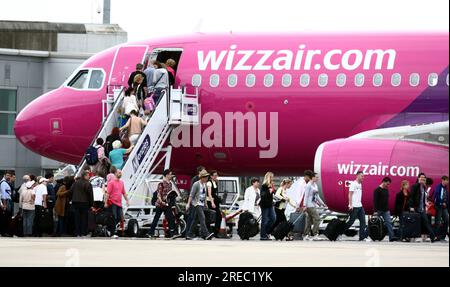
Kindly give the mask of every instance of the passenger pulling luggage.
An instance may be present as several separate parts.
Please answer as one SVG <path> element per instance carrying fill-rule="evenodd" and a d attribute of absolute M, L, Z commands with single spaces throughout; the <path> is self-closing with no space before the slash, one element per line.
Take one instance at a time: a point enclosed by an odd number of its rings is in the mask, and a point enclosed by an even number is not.
<path fill-rule="evenodd" d="M 373 216 L 369 219 L 368 225 L 369 237 L 374 241 L 382 241 L 385 237 L 387 232 L 385 227 L 383 217 Z"/>

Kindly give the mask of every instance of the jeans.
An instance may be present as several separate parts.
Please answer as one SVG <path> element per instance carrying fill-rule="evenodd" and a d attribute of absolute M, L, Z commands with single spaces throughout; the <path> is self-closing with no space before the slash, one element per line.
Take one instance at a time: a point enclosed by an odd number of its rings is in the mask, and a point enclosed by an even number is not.
<path fill-rule="evenodd" d="M 42 236 L 41 225 L 41 219 L 43 210 L 43 206 L 39 205 L 35 205 L 35 213 L 33 223 L 34 224 L 33 231 L 33 235 L 38 236 Z"/>
<path fill-rule="evenodd" d="M 117 223 L 118 225 L 122 220 L 122 215 L 123 217 L 122 211 L 122 207 L 118 206 L 114 204 L 112 204 L 111 207 L 114 220 L 114 231 L 117 227 Z"/>
<path fill-rule="evenodd" d="M 61 235 L 66 233 L 65 226 L 65 217 L 63 216 L 58 216 L 58 218 L 56 234 Z"/>
<path fill-rule="evenodd" d="M 304 233 L 305 236 L 310 235 L 311 231 L 311 225 L 313 225 L 312 234 L 314 236 L 318 235 L 319 233 L 320 221 L 320 217 L 317 208 L 311 207 L 313 208 L 306 208 L 306 225 Z"/>
<path fill-rule="evenodd" d="M 429 220 L 428 219 L 427 215 L 425 211 L 421 211 L 423 212 L 419 212 L 421 219 L 421 223 L 422 227 L 423 227 L 427 230 L 429 235 L 430 235 L 430 238 L 435 238 L 435 234 L 432 228 Z M 422 232 L 423 234 L 423 231 Z"/>
<path fill-rule="evenodd" d="M 198 221 L 200 224 L 200 228 L 201 236 L 205 238 L 209 235 L 208 229 L 207 229 L 205 221 L 204 208 L 203 206 L 192 206 L 190 209 L 190 213 L 191 219 L 190 223 L 187 229 L 186 236 L 187 238 L 191 238 L 194 237 L 192 232 L 193 230 L 194 225 L 196 225 Z"/>
<path fill-rule="evenodd" d="M 261 232 L 260 237 L 263 238 L 267 238 L 269 233 L 275 222 L 276 218 L 274 207 L 273 206 L 271 207 L 265 208 L 261 208 L 262 215 L 261 226 Z"/>
<path fill-rule="evenodd" d="M 22 209 L 23 223 L 23 232 L 24 236 L 29 236 L 33 234 L 33 221 L 34 223 L 35 210 L 30 210 Z"/>
<path fill-rule="evenodd" d="M 445 229 L 448 234 L 449 222 L 449 214 L 448 209 L 441 206 L 435 206 L 436 210 L 436 216 L 435 218 L 436 222 L 436 226 L 438 226 L 441 224 L 441 220 L 443 220 L 443 224 L 445 225 L 446 229 Z"/>
<path fill-rule="evenodd" d="M 380 217 L 382 217 L 384 221 L 384 225 L 386 226 L 389 237 L 389 240 L 393 239 L 395 237 L 392 224 L 390 212 L 388 211 L 377 211 L 377 215 Z"/>
<path fill-rule="evenodd" d="M 220 203 L 215 200 L 214 202 L 216 207 L 214 210 L 212 207 L 211 201 L 210 203 L 208 200 L 207 205 L 208 203 L 208 208 L 215 211 L 216 212 L 215 225 L 215 233 L 217 234 L 220 230 L 220 228 L 222 220 L 222 216 L 220 207 Z"/>
<path fill-rule="evenodd" d="M 88 203 L 80 202 L 72 202 L 72 207 L 74 211 L 75 231 L 75 236 L 86 236 L 88 233 L 88 212 L 89 208 Z"/>
<path fill-rule="evenodd" d="M 356 219 L 358 219 L 360 223 L 359 230 L 359 240 L 363 240 L 368 237 L 367 230 L 366 221 L 364 208 L 362 207 L 356 207 L 351 210 L 349 216 L 350 214 L 350 217 L 348 221 L 344 230 L 344 233 L 353 225 Z"/>
<path fill-rule="evenodd" d="M 155 215 L 149 231 L 148 234 L 152 236 L 154 235 L 157 225 L 162 214 L 163 213 L 164 213 L 167 220 L 168 220 L 169 226 L 169 237 L 173 236 L 174 234 L 175 226 L 175 222 L 173 213 L 171 208 L 167 206 L 167 207 L 162 208 L 158 207 L 156 207 Z"/>

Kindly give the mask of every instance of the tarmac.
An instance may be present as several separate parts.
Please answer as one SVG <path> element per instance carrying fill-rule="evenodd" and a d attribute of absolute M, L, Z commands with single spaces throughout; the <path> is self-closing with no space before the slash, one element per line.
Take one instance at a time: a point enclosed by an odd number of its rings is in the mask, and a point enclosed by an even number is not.
<path fill-rule="evenodd" d="M 341 266 L 368 267 L 430 267 L 434 266 L 449 267 L 449 243 L 445 241 L 433 243 L 425 242 L 414 242 L 410 243 L 400 242 L 359 242 L 352 238 L 343 238 L 338 242 L 322 241 L 259 241 L 257 237 L 247 241 L 242 241 L 235 237 L 231 239 L 214 239 L 210 241 L 198 240 L 188 241 L 180 238 L 175 240 L 124 238 L 114 239 L 104 238 L 12 238 L 0 237 L 0 266 L 46 266 L 69 267 L 106 267 L 133 266 L 164 267 L 169 266 L 192 267 L 208 266 L 215 267 L 333 267 Z"/>

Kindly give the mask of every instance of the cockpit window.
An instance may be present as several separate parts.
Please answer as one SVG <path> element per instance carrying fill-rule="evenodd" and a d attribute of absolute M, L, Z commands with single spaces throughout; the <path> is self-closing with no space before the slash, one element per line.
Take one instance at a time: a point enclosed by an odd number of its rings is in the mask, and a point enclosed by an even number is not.
<path fill-rule="evenodd" d="M 75 89 L 84 90 L 93 89 L 91 90 L 96 90 L 100 89 L 103 85 L 105 75 L 103 71 L 98 69 L 84 69 L 76 73 L 74 77 L 68 82 L 67 86 Z"/>
<path fill-rule="evenodd" d="M 102 71 L 100 70 L 93 70 L 91 74 L 91 75 L 88 88 L 91 89 L 99 89 L 102 87 L 104 75 Z"/>
<path fill-rule="evenodd" d="M 68 84 L 68 86 L 77 89 L 83 89 L 87 80 L 89 71 L 87 70 L 82 70 L 78 72 L 74 77 Z"/>

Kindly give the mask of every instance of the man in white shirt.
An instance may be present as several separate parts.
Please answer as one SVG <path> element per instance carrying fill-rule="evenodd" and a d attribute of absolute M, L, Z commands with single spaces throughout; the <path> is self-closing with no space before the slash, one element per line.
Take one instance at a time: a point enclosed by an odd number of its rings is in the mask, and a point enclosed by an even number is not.
<path fill-rule="evenodd" d="M 244 195 L 244 201 L 242 206 L 242 210 L 251 212 L 254 216 L 258 217 L 261 213 L 259 206 L 260 194 L 259 183 L 260 185 L 259 179 L 255 178 L 254 177 L 251 181 L 251 186 L 246 189 Z"/>
<path fill-rule="evenodd" d="M 351 183 L 349 189 L 349 206 L 348 204 L 349 212 L 350 217 L 343 232 L 344 233 L 353 225 L 356 219 L 358 219 L 360 223 L 359 230 L 359 240 L 361 241 L 365 240 L 369 241 L 367 232 L 365 214 L 364 208 L 363 208 L 361 199 L 362 197 L 362 184 L 364 177 L 363 172 L 359 171 L 356 175 L 356 180 Z"/>
<path fill-rule="evenodd" d="M 35 196 L 35 208 L 34 227 L 35 227 L 33 231 L 34 235 L 38 236 L 42 236 L 42 231 L 40 230 L 40 226 L 41 222 L 40 221 L 43 211 L 43 210 L 47 208 L 47 193 L 48 195 L 47 189 L 48 179 L 41 177 L 38 182 L 39 184 L 34 188 Z"/>
<path fill-rule="evenodd" d="M 308 182 L 305 188 L 304 198 L 303 205 L 303 209 L 306 215 L 306 225 L 304 233 L 305 239 L 310 240 L 320 240 L 319 236 L 320 216 L 317 207 L 320 206 L 326 207 L 326 206 L 319 196 L 319 190 L 317 185 L 318 177 L 316 173 L 312 173 L 312 175 L 308 175 L 312 178 Z M 313 225 L 312 233 L 312 237 L 310 237 L 311 231 L 311 225 Z"/>

